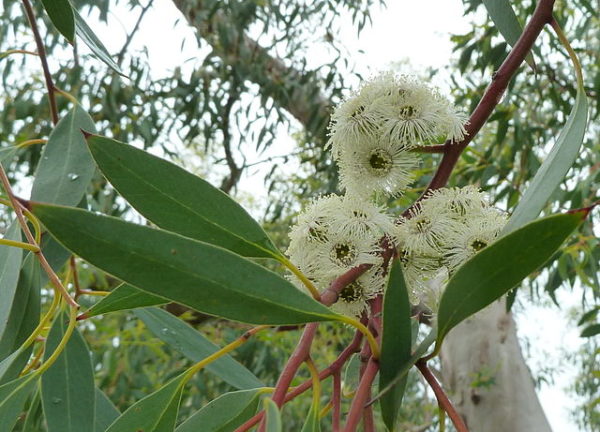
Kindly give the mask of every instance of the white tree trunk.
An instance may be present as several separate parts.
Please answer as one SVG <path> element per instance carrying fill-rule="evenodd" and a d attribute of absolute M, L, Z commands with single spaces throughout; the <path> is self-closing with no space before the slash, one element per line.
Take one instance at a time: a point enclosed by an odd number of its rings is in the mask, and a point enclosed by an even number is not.
<path fill-rule="evenodd" d="M 505 312 L 504 301 L 498 301 L 453 329 L 445 339 L 441 353 L 443 381 L 456 408 L 466 422 L 470 432 L 552 432 L 550 427 L 536 394 L 532 377 L 523 357 L 517 338 L 515 323 L 511 315 Z"/>

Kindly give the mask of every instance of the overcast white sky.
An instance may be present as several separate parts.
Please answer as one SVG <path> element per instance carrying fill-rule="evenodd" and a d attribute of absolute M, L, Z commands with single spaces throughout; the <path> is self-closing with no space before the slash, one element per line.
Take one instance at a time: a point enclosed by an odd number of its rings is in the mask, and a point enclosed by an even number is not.
<path fill-rule="evenodd" d="M 342 39 L 354 54 L 352 58 L 356 64 L 356 71 L 366 76 L 387 69 L 391 63 L 408 59 L 414 70 L 422 70 L 428 67 L 443 68 L 448 64 L 452 55 L 449 34 L 465 32 L 470 27 L 462 15 L 463 5 L 461 0 L 429 0 L 409 1 L 389 0 L 387 9 L 375 8 L 372 12 L 373 24 L 365 29 L 359 39 L 349 19 L 337 37 Z M 544 384 L 539 396 L 555 432 L 578 432 L 578 428 L 568 418 L 568 408 L 574 406 L 573 395 L 564 393 L 563 389 L 571 380 L 575 372 L 565 361 L 561 348 L 575 350 L 581 343 L 577 330 L 567 324 L 566 316 L 567 308 L 579 304 L 579 295 L 561 291 L 560 300 L 566 307 L 561 311 L 554 307 L 541 307 L 527 303 L 518 309 L 524 312 L 516 314 L 521 336 L 528 340 L 532 359 L 529 366 L 536 372 L 547 366 L 556 368 L 553 385 Z M 178 12 L 170 1 L 156 1 L 152 11 L 147 14 L 140 32 L 133 41 L 132 49 L 140 48 L 144 43 L 148 46 L 151 65 L 155 73 L 160 75 L 175 65 L 179 65 L 188 59 L 199 55 L 192 31 L 173 31 L 173 25 L 179 17 Z M 126 31 L 111 26 L 110 30 L 99 32 L 107 46 L 114 51 L 118 51 Z M 252 179 L 245 178 L 243 183 L 250 186 L 253 193 L 266 198 L 265 190 L 257 191 L 262 183 L 255 175 Z M 118 14 L 125 28 L 131 28 L 136 17 L 129 14 Z M 188 38 L 184 50 L 180 50 L 182 37 Z"/>

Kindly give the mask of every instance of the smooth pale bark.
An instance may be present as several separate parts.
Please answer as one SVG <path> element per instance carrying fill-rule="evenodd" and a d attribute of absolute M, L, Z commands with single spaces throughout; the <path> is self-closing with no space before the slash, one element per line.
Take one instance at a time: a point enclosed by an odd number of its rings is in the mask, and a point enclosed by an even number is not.
<path fill-rule="evenodd" d="M 441 353 L 443 381 L 456 408 L 465 421 L 471 432 L 550 432 L 552 431 L 537 397 L 532 377 L 523 357 L 516 333 L 516 326 L 511 314 L 505 312 L 504 301 L 498 301 L 453 329 L 445 339 Z"/>

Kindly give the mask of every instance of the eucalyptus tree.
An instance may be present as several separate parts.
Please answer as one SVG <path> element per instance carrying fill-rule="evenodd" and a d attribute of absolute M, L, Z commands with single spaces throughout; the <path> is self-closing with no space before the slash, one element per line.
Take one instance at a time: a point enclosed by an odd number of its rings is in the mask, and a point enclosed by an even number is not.
<path fill-rule="evenodd" d="M 28 2 L 4 4 L 2 33 L 4 106 L 2 126 L 3 163 L 20 193 L 22 180 L 35 172 L 30 201 L 16 196 L 3 169 L 4 201 L 16 214 L 3 240 L 5 301 L 2 335 L 2 412 L 8 423 L 25 431 L 44 423 L 49 430 L 230 430 L 247 430 L 260 422 L 259 429 L 281 430 L 280 408 L 311 387 L 314 394 L 302 430 L 319 430 L 321 418 L 331 407 L 330 427 L 340 431 L 342 405 L 348 407 L 344 430 L 355 430 L 361 418 L 366 430 L 375 430 L 379 415 L 386 427 L 394 430 L 408 371 L 414 364 L 434 391 L 438 403 L 458 430 L 548 430 L 517 342 L 511 317 L 500 298 L 530 273 L 545 264 L 551 292 L 575 274 L 597 294 L 597 242 L 587 222 L 560 252 L 554 252 L 592 208 L 597 184 L 593 176 L 594 128 L 577 160 L 587 120 L 587 96 L 598 99 L 595 87 L 586 84 L 575 52 L 593 29 L 593 9 L 585 1 L 573 10 L 542 0 L 532 8 L 517 6 L 517 15 L 527 24 L 523 32 L 508 2 L 485 3 L 493 22 L 455 40 L 462 53 L 457 67 L 466 74 L 456 101 L 471 113 L 468 123 L 448 122 L 441 112 L 449 106 L 435 91 L 398 77 L 358 91 L 363 102 L 344 101 L 333 118 L 331 143 L 347 196 L 359 196 L 360 210 L 349 206 L 349 218 L 371 214 L 369 229 L 382 235 L 382 244 L 348 260 L 351 247 L 336 242 L 337 271 L 311 239 L 324 243 L 353 224 L 314 204 L 312 224 L 295 229 L 287 258 L 248 213 L 221 191 L 232 191 L 246 168 L 241 143 L 270 146 L 281 124 L 300 129 L 297 155 L 313 178 L 283 186 L 299 195 L 336 189 L 337 174 L 327 148 L 329 118 L 351 75 L 335 33 L 338 19 L 348 12 L 359 30 L 365 25 L 372 2 L 264 2 L 173 1 L 207 55 L 189 67 L 177 65 L 166 79 L 153 80 L 145 60 L 127 51 L 153 1 L 128 3 L 139 16 L 116 56 L 111 56 L 93 30 L 87 12 L 98 12 L 104 21 L 117 9 L 113 2 Z M 163 341 L 195 363 L 120 414 L 95 382 L 86 342 L 103 320 L 128 309 Z M 473 217 L 445 219 L 440 226 L 456 226 L 421 241 L 409 232 L 412 223 L 417 234 L 439 214 L 450 210 L 491 207 L 477 192 L 443 192 L 454 170 L 454 185 L 478 184 L 512 215 L 505 228 L 494 224 L 490 240 L 477 239 L 476 253 L 457 261 L 456 237 Z M 305 325 L 301 339 L 279 376 L 273 395 L 258 376 L 228 355 L 272 326 Z M 172 300 L 196 311 L 243 323 L 258 324 L 221 349 L 176 318 L 156 307 Z M 228 167 L 219 189 L 164 160 L 122 142 L 160 147 L 164 156 L 175 158 L 180 148 L 166 144 L 169 140 L 202 147 L 205 156 Z M 380 175 L 396 170 L 400 153 L 413 171 L 417 153 L 423 153 L 436 175 L 420 175 L 415 186 L 398 198 L 399 177 L 366 189 L 369 169 L 353 180 L 353 160 L 384 137 L 388 147 L 373 147 L 366 161 Z M 185 384 L 204 367 L 238 391 L 223 394 L 176 427 Z M 327 360 L 309 354 L 320 322 L 350 324 L 357 332 L 340 337 L 342 353 Z M 360 351 L 359 381 L 352 401 L 341 402 L 341 368 Z M 307 33 L 324 42 L 332 52 L 331 63 L 315 66 L 306 61 Z M 470 375 L 489 365 L 489 357 L 501 358 L 491 391 L 471 387 Z M 87 267 L 76 265 L 79 258 L 91 263 L 113 288 L 110 294 L 81 285 Z M 426 364 L 441 351 L 444 378 L 457 399 L 454 408 Z M 407 264 L 414 254 L 447 270 L 441 280 Z M 377 209 L 365 205 L 373 193 L 400 218 L 385 224 Z M 360 282 L 372 272 L 379 279 L 358 307 L 340 307 L 360 298 Z M 255 261 L 288 268 L 291 280 L 309 289 L 306 294 Z M 436 300 L 423 295 L 410 307 L 411 288 L 436 285 Z M 321 381 L 332 375 L 331 401 L 322 409 Z M 301 365 L 305 363 L 312 379 L 289 388 Z M 132 223 L 129 204 L 151 222 L 151 228 Z M 106 297 L 83 313 L 78 308 L 92 294 Z M 270 207 L 272 220 L 282 215 L 290 197 Z M 594 58 L 583 61 L 586 77 L 596 74 Z M 431 327 L 428 337 L 412 336 L 419 324 Z M 583 208 L 533 221 L 545 207 L 549 213 Z M 537 36 L 550 26 L 556 35 L 546 42 Z M 567 50 L 574 67 L 562 66 L 561 49 Z M 533 77 L 519 68 L 524 60 L 538 73 Z M 345 124 L 359 124 L 359 135 L 346 133 Z M 40 293 L 49 298 L 40 322 Z M 78 54 L 85 43 L 94 56 Z M 475 12 L 479 3 L 467 3 L 467 12 Z M 537 106 L 525 96 L 538 92 Z M 331 198 L 342 211 L 348 202 Z M 522 111 L 511 104 L 526 98 Z M 39 289 L 49 281 L 53 293 Z M 591 116 L 597 118 L 597 104 L 592 103 Z M 379 370 L 379 388 L 371 388 Z M 436 251 L 423 253 L 425 242 Z M 566 37 L 560 28 L 576 29 Z M 379 401 L 375 411 L 368 402 Z"/>

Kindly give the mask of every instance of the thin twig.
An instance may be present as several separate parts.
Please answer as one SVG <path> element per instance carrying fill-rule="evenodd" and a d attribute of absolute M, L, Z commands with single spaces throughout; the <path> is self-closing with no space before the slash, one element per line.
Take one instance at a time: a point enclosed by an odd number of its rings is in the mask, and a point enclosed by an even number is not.
<path fill-rule="evenodd" d="M 340 432 L 341 404 L 341 372 L 342 371 L 338 370 L 333 373 L 332 405 L 333 403 L 332 420 L 332 432 Z"/>
<path fill-rule="evenodd" d="M 54 83 L 49 68 L 47 60 L 45 48 L 35 19 L 35 15 L 33 9 L 29 0 L 22 0 L 29 23 L 33 33 L 37 49 L 37 53 L 40 59 L 47 88 L 52 122 L 56 125 L 59 119 L 54 91 Z"/>
<path fill-rule="evenodd" d="M 426 362 L 421 359 L 415 364 L 432 389 L 439 404 L 448 415 L 452 422 L 458 432 L 469 432 L 468 429 L 463 420 L 450 401 L 435 377 L 429 369 Z"/>
<path fill-rule="evenodd" d="M 354 432 L 356 429 L 364 412 L 366 404 L 370 397 L 371 391 L 371 387 L 379 368 L 378 362 L 372 358 L 368 363 L 353 399 L 343 432 Z"/>
<path fill-rule="evenodd" d="M 40 246 L 31 232 L 24 216 L 20 201 L 15 196 L 12 190 L 10 183 L 3 166 L 0 163 L 0 181 L 4 188 L 21 228 L 25 235 L 27 240 L 30 244 L 38 247 L 38 251 L 34 252 L 44 270 L 47 274 L 51 282 L 69 305 L 70 307 L 78 309 L 79 305 L 71 298 L 68 292 L 56 274 L 47 261 L 41 250 Z"/>
<path fill-rule="evenodd" d="M 436 173 L 424 193 L 419 199 L 423 198 L 430 190 L 437 189 L 445 186 L 455 165 L 461 153 L 478 133 L 500 101 L 511 80 L 519 67 L 523 62 L 545 25 L 551 22 L 554 0 L 540 0 L 529 22 L 513 48 L 500 67 L 494 74 L 491 82 L 477 106 L 471 115 L 465 127 L 467 132 L 464 139 L 457 143 L 445 142 L 446 151 Z"/>
<path fill-rule="evenodd" d="M 117 56 L 117 65 L 121 65 L 125 54 L 133 38 L 139 29 L 139 28 L 144 16 L 149 9 L 152 5 L 154 0 L 149 0 L 148 4 L 143 8 L 131 32 L 127 35 L 126 40 L 120 51 Z"/>
<path fill-rule="evenodd" d="M 363 336 L 360 332 L 356 332 L 353 340 L 343 351 L 333 363 L 332 363 L 325 369 L 319 373 L 320 380 L 323 380 L 335 373 L 340 371 L 351 355 L 359 351 Z M 312 380 L 309 380 L 287 393 L 284 402 L 286 403 L 303 393 L 310 388 L 312 384 Z M 261 411 L 236 429 L 235 432 L 246 432 L 260 421 L 261 421 L 264 416 L 264 411 Z"/>

